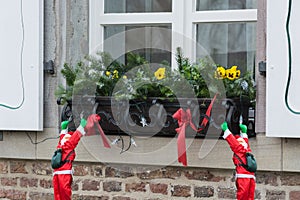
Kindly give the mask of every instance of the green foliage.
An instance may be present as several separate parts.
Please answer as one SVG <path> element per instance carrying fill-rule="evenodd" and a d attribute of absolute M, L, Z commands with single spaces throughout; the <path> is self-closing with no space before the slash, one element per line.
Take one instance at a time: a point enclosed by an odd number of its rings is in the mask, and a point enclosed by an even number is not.
<path fill-rule="evenodd" d="M 225 79 L 216 79 L 215 74 L 218 66 L 209 58 L 203 58 L 195 63 L 191 63 L 189 59 L 184 56 L 181 49 L 177 47 L 176 58 L 178 67 L 175 70 L 171 68 L 170 64 L 165 62 L 153 65 L 137 54 L 131 53 L 126 53 L 126 64 L 123 64 L 117 60 L 114 60 L 107 52 L 100 52 L 93 56 L 88 56 L 82 61 L 73 66 L 65 64 L 61 72 L 66 81 L 66 87 L 60 84 L 55 93 L 56 97 L 61 97 L 64 101 L 72 99 L 72 95 L 85 95 L 108 96 L 113 96 L 120 99 L 145 99 L 149 97 L 170 98 L 189 97 L 192 89 L 195 96 L 199 98 L 208 98 L 215 94 L 220 92 L 225 87 L 227 97 L 239 97 L 242 95 L 248 96 L 252 99 L 255 99 L 255 86 L 250 72 L 246 72 L 238 78 L 233 80 Z"/>
<path fill-rule="evenodd" d="M 214 81 L 214 71 L 216 70 L 216 66 L 215 65 L 211 60 L 207 58 L 203 58 L 201 59 L 197 62 L 192 64 L 189 60 L 188 58 L 184 57 L 181 48 L 177 48 L 176 60 L 177 62 L 178 67 L 178 71 L 184 79 L 188 81 L 191 86 L 193 87 L 196 97 L 201 98 L 209 98 L 211 93 L 215 94 L 218 93 L 218 88 L 212 86 L 214 86 L 215 85 L 210 85 L 208 84 Z"/>
<path fill-rule="evenodd" d="M 253 75 L 250 71 L 246 71 L 240 78 L 234 80 L 224 79 L 223 80 L 226 91 L 226 95 L 228 98 L 232 98 L 237 97 L 246 96 L 251 100 L 253 101 L 256 97 L 256 94 L 255 83 L 252 77 Z"/>
<path fill-rule="evenodd" d="M 216 65 L 213 61 L 206 57 L 201 59 L 196 63 L 191 63 L 188 58 L 184 57 L 181 49 L 177 47 L 177 54 L 176 59 L 178 66 L 178 70 L 181 75 L 192 85 L 195 93 L 198 98 L 208 98 L 212 94 L 220 93 L 225 88 L 225 94 L 227 98 L 239 98 L 242 96 L 246 96 L 252 101 L 254 101 L 256 97 L 256 92 L 255 83 L 252 76 L 254 75 L 249 70 L 237 77 L 233 80 L 226 78 L 219 79 L 215 77 L 216 72 L 219 65 Z"/>
<path fill-rule="evenodd" d="M 77 74 L 79 73 L 79 69 L 81 68 L 82 64 L 80 61 L 74 68 L 70 66 L 66 63 L 61 71 L 62 74 L 66 81 L 67 87 L 61 84 L 59 84 L 57 90 L 56 88 L 55 95 L 56 97 L 60 97 L 62 101 L 61 103 L 63 104 L 67 102 L 66 101 L 71 99 L 72 98 L 74 82 L 75 82 Z"/>
<path fill-rule="evenodd" d="M 103 52 L 99 52 L 94 56 L 89 56 L 85 57 L 84 62 L 82 61 L 78 62 L 75 66 L 71 66 L 66 63 L 61 71 L 62 74 L 66 81 L 66 86 L 60 84 L 55 92 L 56 97 L 62 98 L 62 103 L 72 99 L 72 95 L 80 95 L 91 94 L 101 96 L 111 96 L 114 88 L 116 84 L 123 76 L 126 72 L 130 70 L 136 66 L 142 65 L 147 62 L 143 58 L 138 55 L 131 53 L 126 54 L 127 65 L 122 64 L 116 60 L 112 59 L 109 53 Z"/>

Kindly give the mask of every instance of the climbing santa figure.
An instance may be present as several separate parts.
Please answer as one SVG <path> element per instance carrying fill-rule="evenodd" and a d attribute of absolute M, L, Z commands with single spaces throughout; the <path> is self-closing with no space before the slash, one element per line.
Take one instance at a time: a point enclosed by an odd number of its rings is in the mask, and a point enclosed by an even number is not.
<path fill-rule="evenodd" d="M 51 163 L 53 170 L 54 168 L 53 177 L 54 199 L 57 200 L 71 200 L 72 192 L 71 187 L 73 179 L 72 174 L 73 174 L 72 165 L 76 155 L 75 153 L 75 149 L 79 142 L 82 136 L 87 135 L 91 135 L 96 134 L 97 130 L 99 132 L 103 143 L 105 148 L 110 148 L 109 142 L 98 122 L 101 120 L 100 115 L 94 114 L 89 115 L 87 120 L 81 116 L 80 124 L 76 130 L 68 132 L 68 127 L 69 121 L 63 121 L 61 124 L 61 130 L 59 140 L 56 151 L 52 158 Z"/>
<path fill-rule="evenodd" d="M 228 128 L 227 122 L 224 122 L 221 126 L 222 130 L 224 131 L 223 138 L 226 140 L 234 154 L 232 159 L 236 167 L 236 171 L 235 175 L 237 191 L 236 198 L 239 200 L 253 200 L 255 195 L 255 189 L 256 183 L 255 179 L 256 163 L 251 151 L 248 140 L 247 130 L 247 126 L 243 124 L 239 124 L 241 130 L 240 135 L 233 135 Z M 248 156 L 252 156 L 252 160 L 255 163 L 251 166 L 247 164 Z"/>
<path fill-rule="evenodd" d="M 54 169 L 53 176 L 54 200 L 71 200 L 72 191 L 71 186 L 73 178 L 72 175 L 73 174 L 72 167 L 72 163 L 74 160 L 76 155 L 74 150 L 83 135 L 85 135 L 85 131 L 84 129 L 88 121 L 82 118 L 79 127 L 74 131 L 68 131 L 68 125 L 69 121 L 63 121 L 61 124 L 61 130 L 59 140 L 57 147 L 58 150 L 61 154 L 61 159 L 64 163 L 59 167 Z"/>

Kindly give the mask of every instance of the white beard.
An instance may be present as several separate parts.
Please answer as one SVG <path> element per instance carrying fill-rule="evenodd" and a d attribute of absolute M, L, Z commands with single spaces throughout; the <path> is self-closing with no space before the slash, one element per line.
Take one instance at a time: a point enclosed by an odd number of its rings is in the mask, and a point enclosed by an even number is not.
<path fill-rule="evenodd" d="M 63 138 L 60 143 L 62 147 L 64 144 L 67 140 Z"/>
<path fill-rule="evenodd" d="M 71 136 L 70 134 L 65 134 L 65 135 L 62 139 L 60 143 L 62 147 L 66 141 L 68 141 Z"/>
<path fill-rule="evenodd" d="M 245 141 L 244 143 L 241 143 L 245 150 L 246 149 L 247 150 L 248 149 L 248 145 Z"/>

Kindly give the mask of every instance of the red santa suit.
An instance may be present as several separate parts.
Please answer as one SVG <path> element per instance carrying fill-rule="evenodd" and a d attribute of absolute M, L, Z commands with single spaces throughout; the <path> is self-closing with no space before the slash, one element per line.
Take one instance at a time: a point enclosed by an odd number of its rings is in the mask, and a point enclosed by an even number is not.
<path fill-rule="evenodd" d="M 237 195 L 237 199 L 240 200 L 254 200 L 255 190 L 255 174 L 256 173 L 247 171 L 242 165 L 241 167 L 241 163 L 235 155 L 233 155 L 233 163 L 235 164 L 236 168 L 236 173 L 235 177 L 236 179 Z M 248 137 L 246 133 L 241 133 L 240 136 L 233 136 L 233 134 L 227 129 L 224 133 L 223 137 L 228 143 L 231 149 L 243 162 L 244 163 L 246 163 L 246 152 L 251 152 L 250 145 L 249 147 Z"/>
<path fill-rule="evenodd" d="M 83 126 L 79 126 L 75 132 L 67 132 L 67 130 L 62 130 L 60 134 L 60 138 L 57 147 L 62 149 L 62 160 L 65 160 L 68 155 L 67 161 L 68 160 L 64 165 L 59 168 L 54 170 L 53 177 L 54 199 L 57 200 L 71 200 L 72 191 L 71 189 L 72 179 L 73 181 L 72 173 L 73 175 L 72 167 L 72 163 L 74 160 L 76 155 L 74 150 L 76 147 L 80 139 L 85 133 Z"/>

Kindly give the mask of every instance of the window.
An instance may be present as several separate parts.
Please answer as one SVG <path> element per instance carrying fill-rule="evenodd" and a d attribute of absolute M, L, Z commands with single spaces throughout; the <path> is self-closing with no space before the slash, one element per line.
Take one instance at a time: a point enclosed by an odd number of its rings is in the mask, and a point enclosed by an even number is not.
<path fill-rule="evenodd" d="M 110 52 L 117 59 L 126 62 L 124 55 L 129 51 L 137 52 L 146 57 L 149 61 L 158 62 L 165 60 L 171 63 L 174 68 L 176 64 L 175 55 L 176 47 L 181 47 L 187 57 L 194 61 L 206 54 L 210 55 L 214 59 L 216 63 L 224 66 L 241 65 L 244 70 L 253 70 L 255 62 L 255 49 L 256 27 L 256 1 L 242 0 L 237 1 L 199 0 L 192 1 L 172 0 L 126 0 L 122 1 L 114 0 L 90 0 L 90 52 L 94 52 L 97 50 Z"/>
<path fill-rule="evenodd" d="M 232 66 L 237 65 L 242 72 L 249 71 L 254 71 L 255 63 L 255 36 L 254 38 L 256 32 L 255 27 L 255 23 L 251 22 L 235 22 L 231 23 L 200 23 L 196 25 L 196 33 L 197 37 L 196 40 L 198 44 L 200 44 L 201 48 L 197 48 L 197 58 L 205 56 L 205 54 L 209 54 L 212 58 L 216 64 L 219 64 L 223 66 Z M 207 51 L 203 51 L 204 48 Z"/>
<path fill-rule="evenodd" d="M 256 7 L 256 0 L 248 1 L 244 0 L 236 1 L 201 0 L 197 0 L 196 8 L 196 12 L 199 17 L 194 23 L 196 24 L 196 41 L 201 47 L 196 48 L 196 58 L 203 57 L 203 53 L 210 55 L 216 64 L 229 67 L 235 65 L 239 66 L 242 72 L 249 71 L 254 72 L 256 44 L 256 10 L 252 10 Z"/>
<path fill-rule="evenodd" d="M 226 10 L 245 9 L 255 9 L 256 7 L 256 0 L 238 0 L 240 1 L 234 0 L 197 0 L 196 10 L 198 11 L 213 10 Z"/>
<path fill-rule="evenodd" d="M 103 51 L 109 52 L 113 58 L 126 63 L 126 53 L 132 51 L 142 54 L 149 62 L 160 62 L 167 59 L 173 68 L 177 68 L 176 55 L 177 47 L 181 47 L 185 56 L 195 61 L 205 56 L 210 56 L 218 64 L 223 66 L 242 65 L 242 71 L 253 71 L 255 60 L 256 45 L 255 47 L 257 13 L 255 0 L 224 0 L 220 1 L 212 0 L 139 0 L 90 0 L 90 52 Z M 120 112 L 111 112 L 116 115 L 119 127 L 130 136 L 134 136 L 146 133 L 142 136 L 163 136 L 162 129 L 165 125 L 165 120 L 160 118 L 166 116 L 175 122 L 171 115 L 162 114 L 162 109 L 164 102 L 157 106 L 153 106 L 150 113 L 142 106 L 154 102 L 149 97 L 150 103 L 145 101 L 139 102 L 135 99 L 132 104 L 117 104 L 116 108 L 125 110 L 124 114 Z M 168 139 L 154 138 L 154 141 L 167 141 L 163 149 L 155 146 L 161 142 L 146 142 L 151 149 L 147 155 L 153 157 L 161 159 L 161 153 L 166 154 L 168 147 L 177 143 L 174 139 Z M 130 156 L 117 162 L 135 162 Z M 220 129 L 211 126 L 217 130 L 215 135 L 211 134 L 211 137 L 219 138 Z M 112 133 L 111 123 L 108 127 L 105 132 Z M 174 131 L 177 126 L 170 123 L 170 129 Z M 197 106 L 192 113 L 199 116 Z M 161 164 L 168 162 L 165 158 L 158 161 Z M 165 136 L 175 136 L 176 132 L 171 135 L 169 130 Z M 129 111 L 130 106 L 138 110 L 134 112 Z M 178 103 L 176 107 L 171 105 L 175 113 L 178 108 Z M 127 121 L 135 127 L 131 129 L 127 124 Z M 149 163 L 139 158 L 138 162 Z M 160 127 L 153 127 L 156 122 Z M 170 156 L 165 156 L 169 159 L 175 159 Z M 103 107 L 108 104 L 101 102 Z M 151 121 L 147 114 L 151 115 Z M 133 115 L 128 116 L 128 112 Z M 138 157 L 132 154 L 134 158 Z M 205 105 L 204 101 L 201 105 Z"/>
<path fill-rule="evenodd" d="M 165 1 L 157 0 L 122 0 L 124 1 L 116 0 L 105 0 L 105 13 L 132 13 L 153 12 L 171 12 L 172 10 L 172 0 L 163 0 Z"/>
<path fill-rule="evenodd" d="M 183 50 L 184 56 L 190 58 L 191 61 L 197 61 L 203 57 L 210 56 L 216 64 L 229 68 L 235 65 L 239 67 L 241 73 L 247 72 L 254 74 L 256 47 L 256 21 L 257 19 L 256 0 L 191 0 L 187 1 L 177 0 L 128 0 L 124 1 L 110 0 L 90 0 L 90 52 L 103 51 L 109 52 L 114 59 L 126 63 L 126 54 L 129 52 L 134 52 L 139 54 L 145 58 L 151 63 L 160 63 L 163 61 L 170 63 L 173 68 L 177 68 L 176 57 L 176 48 L 180 46 Z"/>
<path fill-rule="evenodd" d="M 122 62 L 126 62 L 126 52 L 131 52 L 138 53 L 149 61 L 157 63 L 164 61 L 171 63 L 172 55 L 172 32 L 172 21 L 173 17 L 172 12 L 172 0 L 127 0 L 123 1 L 115 0 L 102 0 L 100 1 L 91 1 L 91 16 L 97 16 L 95 17 L 91 17 L 91 29 L 90 52 L 101 51 L 109 52 L 115 58 Z"/>
<path fill-rule="evenodd" d="M 171 49 L 171 26 L 166 24 L 166 25 L 128 25 L 104 25 L 104 50 L 112 53 L 116 53 L 116 49 L 119 51 L 118 56 L 119 54 L 118 60 L 122 63 L 126 62 L 126 53 L 123 52 L 132 52 L 138 54 L 143 57 L 151 63 L 160 63 L 164 61 L 170 62 L 171 58 L 170 47 Z"/>

